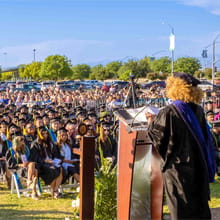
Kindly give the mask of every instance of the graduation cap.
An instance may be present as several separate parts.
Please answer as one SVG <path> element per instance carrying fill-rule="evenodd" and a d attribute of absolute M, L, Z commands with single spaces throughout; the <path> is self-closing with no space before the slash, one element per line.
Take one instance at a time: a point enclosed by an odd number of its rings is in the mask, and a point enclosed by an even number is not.
<path fill-rule="evenodd" d="M 101 123 L 103 127 L 111 127 L 111 123 L 104 121 Z"/>
<path fill-rule="evenodd" d="M 83 107 L 81 106 L 76 106 L 75 109 L 75 111 L 79 111 L 83 110 Z"/>
<path fill-rule="evenodd" d="M 93 117 L 97 117 L 96 113 L 94 111 L 90 111 L 86 114 L 89 116 Z"/>
<path fill-rule="evenodd" d="M 204 103 L 206 104 L 213 104 L 213 101 L 209 100 Z"/>
<path fill-rule="evenodd" d="M 25 122 L 25 127 L 29 124 L 33 124 L 34 123 L 32 119 L 30 119 Z"/>
<path fill-rule="evenodd" d="M 185 81 L 185 83 L 189 84 L 187 85 L 198 86 L 196 85 L 201 84 L 201 82 L 197 79 L 191 75 L 187 73 L 176 72 L 176 74 L 175 72 L 173 76 L 176 77 L 177 77 Z"/>
<path fill-rule="evenodd" d="M 86 114 L 82 111 L 78 111 L 80 112 L 76 112 L 76 117 L 81 116 Z"/>
<path fill-rule="evenodd" d="M 61 129 L 60 127 L 57 131 L 57 134 L 64 132 L 67 133 L 68 132 L 67 129 L 66 130 L 63 126 Z"/>
<path fill-rule="evenodd" d="M 105 110 L 106 106 L 105 104 L 101 104 L 99 107 L 100 111 L 103 112 Z"/>
<path fill-rule="evenodd" d="M 210 111 L 207 111 L 205 115 L 207 116 L 211 115 L 215 115 L 215 114 L 212 110 L 208 110 Z"/>
<path fill-rule="evenodd" d="M 19 129 L 19 128 L 16 124 L 12 123 L 10 125 L 9 123 L 8 129 L 14 128 Z"/>
<path fill-rule="evenodd" d="M 19 120 L 18 118 L 18 123 L 20 122 L 23 123 L 21 122 L 25 123 L 27 121 L 25 119 L 21 118 Z"/>
<path fill-rule="evenodd" d="M 88 121 L 89 121 L 91 120 L 87 117 L 86 116 L 83 120 L 84 124 L 85 123 Z"/>
<path fill-rule="evenodd" d="M 12 139 L 14 139 L 16 137 L 21 136 L 25 136 L 21 133 L 23 132 L 17 131 L 12 133 L 11 134 Z"/>
<path fill-rule="evenodd" d="M 216 120 L 218 121 L 212 121 L 211 123 L 213 128 L 220 127 L 220 120 Z"/>
<path fill-rule="evenodd" d="M 0 125 L 7 125 L 8 127 L 9 123 L 7 121 L 3 120 L 1 122 L 0 120 Z"/>
<path fill-rule="evenodd" d="M 43 113 L 42 118 L 47 117 L 48 117 L 48 114 L 44 114 Z"/>
<path fill-rule="evenodd" d="M 61 118 L 59 117 L 57 117 L 50 120 L 50 122 L 51 124 L 57 122 L 61 123 L 59 122 L 61 122 Z"/>

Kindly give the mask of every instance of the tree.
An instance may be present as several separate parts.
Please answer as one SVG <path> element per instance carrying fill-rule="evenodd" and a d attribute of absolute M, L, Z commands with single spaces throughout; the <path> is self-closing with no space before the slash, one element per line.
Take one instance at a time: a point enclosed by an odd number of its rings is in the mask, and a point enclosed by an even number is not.
<path fill-rule="evenodd" d="M 103 65 L 99 64 L 100 65 L 97 65 L 93 67 L 92 68 L 92 74 L 93 78 L 95 75 L 95 79 L 98 80 L 102 80 L 106 79 L 106 69 Z"/>
<path fill-rule="evenodd" d="M 106 77 L 109 78 L 117 78 L 118 75 L 118 71 L 122 65 L 122 63 L 118 61 L 114 61 L 109 63 L 106 65 Z"/>
<path fill-rule="evenodd" d="M 40 77 L 44 78 L 45 79 L 63 79 L 66 77 L 71 77 L 73 73 L 72 68 L 71 70 L 69 59 L 68 61 L 67 57 L 59 55 L 50 55 L 52 56 L 48 56 L 42 64 L 40 73 Z"/>
<path fill-rule="evenodd" d="M 40 62 L 33 62 L 30 64 L 24 66 L 26 67 L 22 68 L 21 67 L 21 71 L 19 68 L 19 76 L 22 78 L 26 78 L 39 79 L 40 77 L 41 65 L 43 64 Z"/>
<path fill-rule="evenodd" d="M 150 80 L 155 80 L 159 78 L 159 74 L 155 72 L 150 72 L 152 73 L 148 73 L 147 78 Z"/>
<path fill-rule="evenodd" d="M 130 78 L 130 70 L 125 70 L 127 71 L 123 71 L 119 76 L 119 79 L 122 80 L 129 80 Z"/>
<path fill-rule="evenodd" d="M 157 73 L 161 72 L 166 73 L 171 72 L 171 62 L 170 58 L 166 56 L 167 57 L 162 57 L 159 59 L 154 60 L 150 63 L 150 67 L 153 72 L 157 72 Z"/>
<path fill-rule="evenodd" d="M 91 67 L 89 65 L 85 64 L 79 64 L 77 65 L 73 67 L 72 66 L 73 76 L 72 78 L 75 79 L 83 79 L 88 78 L 91 72 Z"/>
<path fill-rule="evenodd" d="M 199 70 L 201 67 L 200 61 L 196 58 L 188 57 L 181 57 L 176 60 L 174 64 L 174 68 L 175 72 L 183 72 L 188 73 L 192 75 L 196 72 L 195 71 Z"/>
<path fill-rule="evenodd" d="M 211 79 L 212 77 L 212 68 L 205 68 L 204 72 L 205 76 L 207 79 Z"/>
<path fill-rule="evenodd" d="M 141 76 L 145 77 L 147 74 L 147 73 L 151 72 L 150 63 L 150 57 L 144 57 L 144 58 L 139 60 L 139 65 L 141 69 L 140 73 L 141 71 Z"/>
<path fill-rule="evenodd" d="M 196 72 L 195 70 L 194 76 L 197 78 L 203 78 L 205 75 L 203 71 L 199 70 L 197 70 Z"/>

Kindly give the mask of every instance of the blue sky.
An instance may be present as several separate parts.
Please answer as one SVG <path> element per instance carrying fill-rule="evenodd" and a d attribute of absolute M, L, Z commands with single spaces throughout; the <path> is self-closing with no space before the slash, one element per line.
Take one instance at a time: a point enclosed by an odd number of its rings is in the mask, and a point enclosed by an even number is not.
<path fill-rule="evenodd" d="M 183 56 L 190 56 L 200 58 L 202 50 L 205 46 L 209 45 L 220 32 L 220 0 L 0 0 L 0 24 L 1 28 L 0 43 L 0 63 L 3 68 L 23 64 L 27 64 L 33 62 L 33 49 L 36 49 L 36 61 L 43 61 L 47 56 L 56 54 L 65 55 L 71 60 L 73 65 L 81 63 L 86 63 L 91 65 L 108 62 L 115 60 L 121 60 L 125 61 L 130 58 L 138 59 L 147 56 L 152 56 L 154 53 L 157 58 L 164 56 L 170 56 L 169 45 L 169 35 L 171 31 L 170 25 L 174 28 L 176 39 L 175 58 Z M 207 64 L 211 59 L 212 48 L 209 46 Z M 216 48 L 217 57 L 220 56 L 220 43 Z"/>

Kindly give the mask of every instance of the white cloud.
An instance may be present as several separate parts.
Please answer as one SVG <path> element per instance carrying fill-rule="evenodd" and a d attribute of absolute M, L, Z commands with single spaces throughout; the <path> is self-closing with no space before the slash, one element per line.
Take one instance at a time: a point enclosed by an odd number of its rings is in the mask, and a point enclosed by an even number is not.
<path fill-rule="evenodd" d="M 218 15 L 220 15 L 220 0 L 176 0 L 177 2 L 188 5 L 193 6 L 195 6 L 203 8 L 209 11 L 213 14 Z"/>

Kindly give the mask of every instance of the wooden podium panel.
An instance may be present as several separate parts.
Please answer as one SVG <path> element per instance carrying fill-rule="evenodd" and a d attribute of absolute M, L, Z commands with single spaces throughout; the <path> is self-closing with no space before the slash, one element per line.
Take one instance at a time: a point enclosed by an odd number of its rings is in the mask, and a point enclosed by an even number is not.
<path fill-rule="evenodd" d="M 156 151 L 149 142 L 147 135 L 147 128 L 139 130 L 133 130 L 120 120 L 119 130 L 120 128 L 119 137 L 118 160 L 118 173 L 117 196 L 117 220 L 146 220 L 148 219 L 161 220 L 162 218 L 163 183 L 160 167 L 160 157 Z"/>
<path fill-rule="evenodd" d="M 120 220 L 129 220 L 130 218 L 130 201 L 132 186 L 132 180 L 133 170 L 134 158 L 135 144 L 137 135 L 137 131 L 132 131 L 130 134 L 126 129 L 126 125 L 125 125 L 121 122 L 120 121 L 119 143 L 120 143 L 118 151 L 118 175 L 117 206 L 118 208 L 117 213 L 117 219 Z"/>

